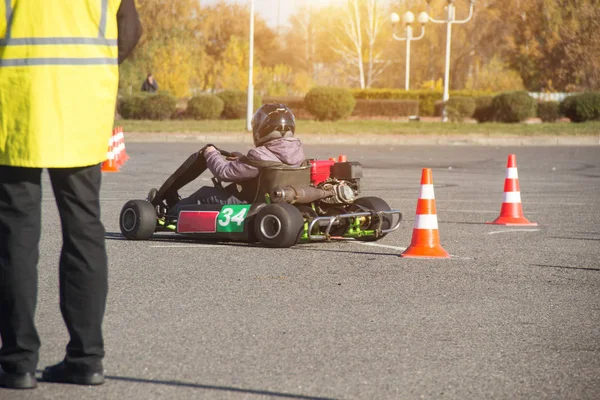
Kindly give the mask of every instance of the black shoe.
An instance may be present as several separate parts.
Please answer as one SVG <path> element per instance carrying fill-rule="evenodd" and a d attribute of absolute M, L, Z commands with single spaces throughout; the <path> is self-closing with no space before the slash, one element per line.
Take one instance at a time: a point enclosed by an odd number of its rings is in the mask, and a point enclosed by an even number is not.
<path fill-rule="evenodd" d="M 47 367 L 43 372 L 42 379 L 44 382 L 63 383 L 67 383 L 81 385 L 100 385 L 104 383 L 104 375 L 102 371 L 96 372 L 86 372 L 78 371 L 74 368 L 64 363 L 64 361 L 55 365 Z"/>
<path fill-rule="evenodd" d="M 34 389 L 37 385 L 37 381 L 34 373 L 12 373 L 0 372 L 0 387 L 4 388 L 17 389 Z"/>

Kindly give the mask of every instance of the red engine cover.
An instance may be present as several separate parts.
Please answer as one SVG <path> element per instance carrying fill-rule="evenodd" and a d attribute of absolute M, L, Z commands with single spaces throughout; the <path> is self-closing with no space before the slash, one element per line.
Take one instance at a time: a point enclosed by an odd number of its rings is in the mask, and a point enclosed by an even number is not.
<path fill-rule="evenodd" d="M 311 160 L 311 184 L 317 185 L 322 182 L 326 181 L 330 176 L 331 172 L 331 168 L 336 161 L 330 160 Z"/>

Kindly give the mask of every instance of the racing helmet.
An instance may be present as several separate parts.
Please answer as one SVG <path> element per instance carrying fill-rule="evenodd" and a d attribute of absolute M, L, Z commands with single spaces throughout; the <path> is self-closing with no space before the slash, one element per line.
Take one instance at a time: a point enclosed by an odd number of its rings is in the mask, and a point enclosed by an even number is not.
<path fill-rule="evenodd" d="M 293 137 L 295 132 L 295 116 L 289 108 L 283 104 L 277 103 L 269 103 L 260 107 L 253 116 L 251 122 L 253 133 L 254 146 L 259 146 L 272 140 L 284 137 Z"/>

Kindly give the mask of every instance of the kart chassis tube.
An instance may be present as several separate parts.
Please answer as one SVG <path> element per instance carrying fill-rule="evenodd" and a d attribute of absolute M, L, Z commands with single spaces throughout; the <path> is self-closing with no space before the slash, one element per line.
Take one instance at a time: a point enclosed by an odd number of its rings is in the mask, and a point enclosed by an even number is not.
<path fill-rule="evenodd" d="M 330 231 L 334 224 L 342 219 L 346 219 L 377 215 L 379 218 L 378 226 L 375 230 L 381 234 L 385 234 L 396 230 L 399 228 L 401 220 L 401 212 L 398 210 L 387 210 L 389 211 L 369 212 L 363 212 L 342 214 L 331 216 L 323 216 L 314 218 L 309 225 L 308 232 L 308 240 L 327 240 L 330 236 Z M 387 229 L 381 229 L 383 222 L 383 215 L 390 215 L 393 219 L 393 215 L 398 215 L 398 221 L 391 227 Z M 322 220 L 328 223 L 324 235 L 312 234 L 315 224 L 319 224 Z"/>

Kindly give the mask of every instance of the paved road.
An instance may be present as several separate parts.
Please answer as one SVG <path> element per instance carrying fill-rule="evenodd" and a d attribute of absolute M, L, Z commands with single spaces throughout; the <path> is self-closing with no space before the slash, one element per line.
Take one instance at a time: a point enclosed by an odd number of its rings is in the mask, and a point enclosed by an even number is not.
<path fill-rule="evenodd" d="M 0 392 L 0 399 L 54 399 L 75 398 L 130 399 L 439 399 L 512 399 L 517 398 L 596 399 L 600 390 L 600 150 L 596 147 L 393 147 L 307 146 L 308 155 L 322 159 L 343 154 L 364 164 L 363 194 L 380 196 L 405 213 L 402 228 L 372 246 L 347 242 L 303 245 L 290 249 L 268 249 L 237 244 L 199 244 L 163 236 L 149 242 L 130 242 L 121 239 L 117 222 L 120 209 L 128 199 L 143 198 L 150 187 L 159 185 L 194 149 L 194 143 L 130 143 L 127 148 L 131 159 L 120 173 L 105 174 L 102 198 L 110 261 L 110 292 L 105 323 L 107 384 L 96 389 L 42 383 L 34 393 Z M 38 324 L 43 343 L 40 368 L 61 359 L 67 336 L 59 312 L 56 268 L 61 237 L 49 184 L 45 184 Z M 397 257 L 410 242 L 421 171 L 432 167 L 442 246 L 454 257 L 448 260 L 405 259 Z M 507 155 L 511 153 L 516 153 L 525 216 L 540 226 L 518 229 L 484 224 L 499 215 Z M 230 149 L 248 146 L 225 144 Z"/>

